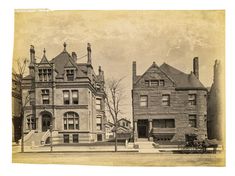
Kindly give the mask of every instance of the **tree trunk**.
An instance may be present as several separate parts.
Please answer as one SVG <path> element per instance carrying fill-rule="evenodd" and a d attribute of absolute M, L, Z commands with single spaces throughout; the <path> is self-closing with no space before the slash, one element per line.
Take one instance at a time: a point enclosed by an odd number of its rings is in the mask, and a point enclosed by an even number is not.
<path fill-rule="evenodd" d="M 23 154 L 24 150 L 24 116 L 21 112 L 22 123 L 21 124 L 21 151 Z"/>
<path fill-rule="evenodd" d="M 115 152 L 117 152 L 117 130 L 115 130 Z"/>

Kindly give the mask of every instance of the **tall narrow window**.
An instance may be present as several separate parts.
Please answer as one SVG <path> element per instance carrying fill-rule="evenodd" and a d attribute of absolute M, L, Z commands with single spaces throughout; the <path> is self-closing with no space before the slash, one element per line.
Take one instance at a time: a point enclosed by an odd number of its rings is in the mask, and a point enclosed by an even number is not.
<path fill-rule="evenodd" d="M 148 105 L 148 99 L 147 95 L 141 95 L 140 98 L 140 106 L 143 107 L 147 107 Z"/>
<path fill-rule="evenodd" d="M 64 104 L 70 104 L 69 98 L 70 100 L 69 91 L 68 90 L 64 90 L 63 92 L 63 96 Z"/>
<path fill-rule="evenodd" d="M 162 105 L 165 106 L 170 106 L 170 95 L 168 94 L 163 94 L 162 97 Z"/>
<path fill-rule="evenodd" d="M 72 103 L 74 104 L 78 104 L 78 90 L 72 90 Z"/>
<path fill-rule="evenodd" d="M 100 98 L 96 98 L 96 108 L 97 110 L 101 110 L 102 109 L 101 106 L 101 99 Z"/>
<path fill-rule="evenodd" d="M 52 79 L 52 70 L 50 69 L 48 69 L 48 81 L 51 81 Z"/>
<path fill-rule="evenodd" d="M 74 70 L 66 70 L 67 81 L 74 81 Z"/>
<path fill-rule="evenodd" d="M 189 127 L 193 127 L 196 128 L 197 126 L 197 122 L 196 115 L 189 115 Z"/>
<path fill-rule="evenodd" d="M 100 116 L 99 115 L 96 119 L 96 123 L 97 127 L 96 129 L 98 130 L 102 130 L 102 121 Z"/>
<path fill-rule="evenodd" d="M 189 105 L 196 105 L 196 94 L 189 94 L 188 101 L 189 99 Z"/>
<path fill-rule="evenodd" d="M 69 134 L 65 134 L 63 135 L 64 141 L 64 143 L 69 143 Z"/>
<path fill-rule="evenodd" d="M 73 134 L 73 143 L 78 143 L 78 134 Z"/>
<path fill-rule="evenodd" d="M 49 104 L 49 89 L 43 89 L 42 92 L 42 104 Z"/>
<path fill-rule="evenodd" d="M 39 81 L 43 81 L 43 76 L 42 69 L 39 69 Z"/>

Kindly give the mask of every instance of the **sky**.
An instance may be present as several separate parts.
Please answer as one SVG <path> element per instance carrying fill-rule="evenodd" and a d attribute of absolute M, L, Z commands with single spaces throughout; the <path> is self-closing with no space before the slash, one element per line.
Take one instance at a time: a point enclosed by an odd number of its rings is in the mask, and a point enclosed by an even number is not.
<path fill-rule="evenodd" d="M 105 72 L 105 79 L 125 77 L 122 83 L 125 90 L 126 97 L 123 102 L 123 112 L 122 116 L 132 120 L 131 98 L 132 76 L 132 62 L 137 61 L 137 75 L 143 74 L 154 61 L 160 66 L 164 62 L 186 73 L 192 72 L 192 61 L 194 57 L 199 57 L 199 61 L 200 81 L 207 87 L 211 86 L 213 79 L 213 66 L 216 59 L 220 60 L 224 64 L 225 56 L 225 15 L 224 11 L 159 11 L 51 11 L 47 10 L 43 11 L 25 11 L 19 10 L 15 12 L 15 30 L 14 39 L 13 68 L 16 68 L 16 59 L 29 58 L 29 49 L 30 45 L 34 45 L 36 53 L 37 63 L 42 57 L 44 47 L 46 50 L 46 54 L 49 61 L 63 51 L 63 43 L 67 42 L 67 51 L 70 52 L 76 51 L 78 58 L 86 54 L 86 47 L 87 43 L 91 43 L 92 53 L 92 64 L 97 74 L 99 64 Z M 87 61 L 87 58 L 81 58 L 77 63 L 83 63 Z"/>

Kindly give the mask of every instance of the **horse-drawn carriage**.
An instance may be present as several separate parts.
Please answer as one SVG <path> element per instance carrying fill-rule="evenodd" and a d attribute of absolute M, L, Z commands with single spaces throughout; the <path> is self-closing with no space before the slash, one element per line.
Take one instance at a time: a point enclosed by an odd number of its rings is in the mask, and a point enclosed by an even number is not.
<path fill-rule="evenodd" d="M 195 134 L 188 134 L 190 135 L 186 135 L 186 139 L 183 143 L 178 145 L 178 148 L 181 153 L 206 153 L 209 151 L 206 149 L 211 148 L 213 148 L 212 153 L 216 153 L 216 152 L 218 145 L 218 141 L 216 139 L 210 140 L 209 139 L 199 140 L 197 139 L 197 135 Z"/>

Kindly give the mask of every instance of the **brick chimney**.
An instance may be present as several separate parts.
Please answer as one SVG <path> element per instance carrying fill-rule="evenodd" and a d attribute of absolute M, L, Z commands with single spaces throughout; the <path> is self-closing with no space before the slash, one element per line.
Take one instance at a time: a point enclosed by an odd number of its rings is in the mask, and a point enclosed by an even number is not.
<path fill-rule="evenodd" d="M 195 76 L 199 79 L 199 61 L 198 57 L 194 57 L 193 62 L 193 72 Z"/>
<path fill-rule="evenodd" d="M 136 61 L 133 61 L 132 68 L 132 78 L 133 84 L 135 82 L 136 78 Z"/>

